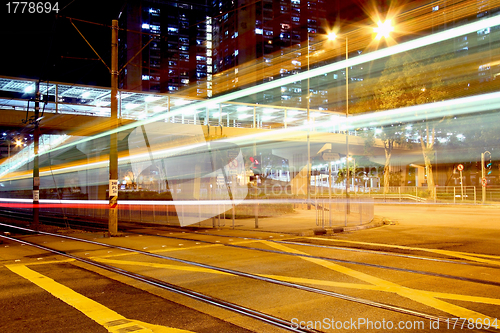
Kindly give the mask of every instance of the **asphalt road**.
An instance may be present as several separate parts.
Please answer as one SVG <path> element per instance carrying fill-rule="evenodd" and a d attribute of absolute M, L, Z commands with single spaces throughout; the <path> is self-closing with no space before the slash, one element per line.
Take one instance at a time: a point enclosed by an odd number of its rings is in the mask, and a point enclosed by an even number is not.
<path fill-rule="evenodd" d="M 166 228 L 142 229 L 119 238 L 103 238 L 102 234 L 78 233 L 76 237 L 209 265 L 202 267 L 157 257 L 46 236 L 21 236 L 26 240 L 160 280 L 285 319 L 295 326 L 303 325 L 321 331 L 398 331 L 426 332 L 449 331 L 476 331 L 487 323 L 500 325 L 500 248 L 498 244 L 500 233 L 495 221 L 498 215 L 497 208 L 458 208 L 454 211 L 448 207 L 422 206 L 378 205 L 375 213 L 392 220 L 393 224 L 382 227 L 328 236 L 301 237 L 265 232 L 222 229 L 208 229 L 195 233 Z M 158 332 L 174 328 L 197 332 L 278 332 L 283 331 L 256 320 L 100 269 L 4 239 L 0 247 L 0 331 L 5 332 L 106 332 L 110 322 L 117 324 L 108 331 L 147 329 Z M 441 323 L 413 315 L 409 311 L 449 320 Z M 474 320 L 462 326 L 453 319 L 462 317 Z M 48 277 L 56 282 L 54 289 L 44 283 Z M 109 311 L 111 318 L 100 318 Z"/>

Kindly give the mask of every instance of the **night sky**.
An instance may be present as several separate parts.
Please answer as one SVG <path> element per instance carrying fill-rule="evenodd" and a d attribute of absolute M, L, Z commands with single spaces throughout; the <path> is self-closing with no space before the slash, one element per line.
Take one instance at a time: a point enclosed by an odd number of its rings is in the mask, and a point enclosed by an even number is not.
<path fill-rule="evenodd" d="M 0 37 L 2 45 L 2 65 L 0 69 L 0 75 L 27 78 L 39 78 L 43 80 L 66 82 L 105 86 L 110 86 L 110 76 L 108 70 L 100 61 L 79 59 L 72 58 L 89 58 L 93 59 L 97 57 L 72 25 L 67 17 L 82 19 L 110 26 L 113 19 L 117 19 L 119 14 L 123 7 L 124 0 L 67 0 L 59 1 L 49 0 L 53 6 L 57 1 L 60 10 L 58 18 L 55 12 L 49 14 L 29 13 L 27 7 L 23 15 L 20 5 L 16 14 L 12 13 L 15 5 L 11 4 L 11 13 L 8 12 L 7 2 L 2 3 L 0 21 Z M 111 28 L 74 21 L 75 24 L 110 67 Z"/>

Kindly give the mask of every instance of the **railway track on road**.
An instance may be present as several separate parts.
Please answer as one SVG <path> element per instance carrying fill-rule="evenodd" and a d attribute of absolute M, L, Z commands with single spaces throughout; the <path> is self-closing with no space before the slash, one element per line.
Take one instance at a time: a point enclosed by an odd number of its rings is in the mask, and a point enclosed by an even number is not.
<path fill-rule="evenodd" d="M 220 272 L 243 278 L 250 279 L 282 286 L 347 301 L 393 312 L 443 323 L 447 322 L 447 318 L 384 303 L 313 287 L 302 284 L 284 281 L 259 275 L 197 262 L 149 252 L 138 249 L 119 246 L 63 235 L 34 231 L 24 228 L 0 224 L 0 227 L 9 228 L 23 232 L 30 232 L 85 243 L 142 255 L 149 257 Z M 236 304 L 205 294 L 150 277 L 123 269 L 115 266 L 102 263 L 92 259 L 82 257 L 42 245 L 33 243 L 10 236 L 0 236 L 0 237 L 32 246 L 107 270 L 162 288 L 247 316 L 286 330 L 297 332 L 314 332 L 314 330 L 303 330 L 294 326 L 291 321 L 279 318 Z M 496 330 L 483 328 L 477 331 L 499 332 Z M 478 283 L 482 281 L 471 281 Z"/>

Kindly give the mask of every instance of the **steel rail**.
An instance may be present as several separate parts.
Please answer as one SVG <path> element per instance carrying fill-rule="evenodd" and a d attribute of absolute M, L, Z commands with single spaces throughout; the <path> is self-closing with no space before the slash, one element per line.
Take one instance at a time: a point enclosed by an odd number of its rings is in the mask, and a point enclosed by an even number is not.
<path fill-rule="evenodd" d="M 65 235 L 55 234 L 18 227 L 15 227 L 0 223 L 1 227 L 9 227 L 24 231 L 82 242 L 109 248 L 132 252 L 161 259 L 163 259 L 222 272 L 233 275 L 266 282 L 323 295 L 373 307 L 425 319 L 446 323 L 450 319 L 443 317 L 429 314 L 412 310 L 407 308 L 396 306 L 330 291 L 279 280 L 248 273 L 187 260 L 161 255 L 140 250 L 82 239 Z M 70 255 L 58 250 L 54 250 L 37 244 L 33 245 L 41 248 L 45 248 L 49 251 L 73 257 L 78 260 L 91 263 L 93 265 L 107 269 L 106 265 L 82 258 Z M 494 332 L 499 332 L 496 330 L 491 330 L 482 328 L 481 331 Z M 21 241 L 14 238 L 0 235 L 0 237 Z M 111 266 L 109 266 L 120 271 L 127 271 Z"/>
<path fill-rule="evenodd" d="M 319 332 L 315 330 L 297 328 L 289 321 L 266 314 L 265 313 L 226 301 L 182 287 L 126 270 L 94 261 L 90 259 L 84 258 L 69 254 L 65 252 L 34 243 L 3 235 L 0 235 L 0 238 L 6 239 L 34 247 L 85 263 L 93 266 L 126 276 L 145 283 L 201 301 L 221 308 L 235 312 L 283 329 L 294 332 L 307 333 Z M 49 236 L 57 236 L 54 233 Z M 90 242 L 94 244 L 98 244 L 97 242 Z M 99 245 L 107 246 L 105 243 Z"/>

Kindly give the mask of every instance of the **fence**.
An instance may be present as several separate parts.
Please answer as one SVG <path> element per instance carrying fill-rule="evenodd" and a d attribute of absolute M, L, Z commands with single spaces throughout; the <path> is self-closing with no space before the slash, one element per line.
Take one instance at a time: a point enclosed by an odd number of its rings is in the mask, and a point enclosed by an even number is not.
<path fill-rule="evenodd" d="M 389 201 L 396 201 L 400 202 L 404 201 L 421 202 L 450 203 L 461 204 L 459 203 L 478 204 L 482 202 L 482 187 L 476 186 L 460 186 L 436 186 L 435 193 L 426 186 L 391 186 L 385 193 L 383 187 L 379 187 L 373 188 L 361 186 L 351 186 L 350 191 L 352 197 L 369 197 L 380 200 Z M 487 186 L 485 190 L 485 203 L 495 204 L 500 202 L 500 186 Z M 328 186 L 311 186 L 312 197 L 322 198 L 328 195 Z M 331 188 L 333 197 L 345 197 L 345 187 L 336 186 Z"/>
<path fill-rule="evenodd" d="M 350 198 L 347 200 L 344 198 L 318 198 L 313 201 L 316 208 L 316 226 L 326 227 L 345 226 L 359 225 L 371 222 L 374 217 L 374 202 L 373 198 L 364 198 L 358 197 L 356 198 Z"/>

